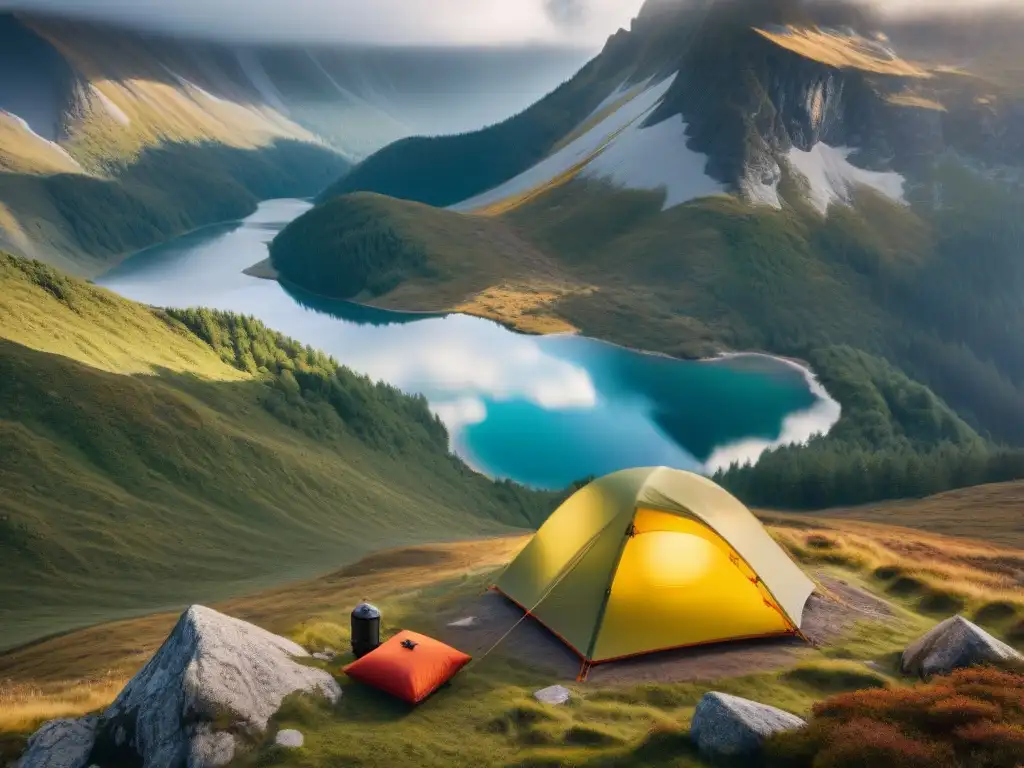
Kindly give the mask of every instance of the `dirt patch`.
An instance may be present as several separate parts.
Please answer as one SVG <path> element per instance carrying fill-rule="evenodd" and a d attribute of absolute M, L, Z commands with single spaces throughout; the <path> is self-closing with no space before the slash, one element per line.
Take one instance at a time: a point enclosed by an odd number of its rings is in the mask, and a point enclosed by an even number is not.
<path fill-rule="evenodd" d="M 844 607 L 844 621 L 848 624 L 862 618 L 877 619 L 884 619 L 891 618 L 894 614 L 892 607 L 887 601 L 841 579 L 824 574 L 819 573 L 815 575 L 821 587 L 819 591 L 824 597 L 838 603 Z"/>
<path fill-rule="evenodd" d="M 515 282 L 507 281 L 487 288 L 454 309 L 459 312 L 494 320 L 512 327 L 520 332 L 541 335 L 559 333 L 576 333 L 578 329 L 550 310 L 552 306 L 569 294 L 589 295 L 593 289 L 560 284 L 546 284 L 533 281 Z"/>
<path fill-rule="evenodd" d="M 271 259 L 267 258 L 241 271 L 246 275 L 258 278 L 272 280 L 277 280 L 280 276 L 276 269 L 272 265 Z"/>
<path fill-rule="evenodd" d="M 444 549 L 436 548 L 404 548 L 406 549 L 391 550 L 372 554 L 353 564 L 342 568 L 336 575 L 344 577 L 361 576 L 372 572 L 392 570 L 402 568 L 419 568 L 450 563 L 453 559 L 452 554 Z"/>
<path fill-rule="evenodd" d="M 799 638 L 784 638 L 730 642 L 703 647 L 664 652 L 594 667 L 589 674 L 588 682 L 605 685 L 663 682 L 705 681 L 785 668 L 813 651 L 813 647 L 826 644 L 859 620 L 889 618 L 893 613 L 886 602 L 838 579 L 820 577 L 824 589 L 810 598 L 804 611 L 803 630 L 811 645 Z M 524 616 L 519 608 L 496 592 L 488 592 L 442 617 L 440 635 L 443 640 L 478 658 L 493 648 L 492 653 L 545 670 L 559 681 L 575 680 L 580 670 L 580 660 L 572 651 L 537 622 Z M 446 623 L 473 616 L 476 620 L 470 627 L 447 627 Z"/>

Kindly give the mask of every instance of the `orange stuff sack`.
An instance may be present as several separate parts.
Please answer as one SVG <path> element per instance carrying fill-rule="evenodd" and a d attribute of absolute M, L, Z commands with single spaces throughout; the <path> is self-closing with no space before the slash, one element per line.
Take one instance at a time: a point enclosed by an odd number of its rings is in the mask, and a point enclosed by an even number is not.
<path fill-rule="evenodd" d="M 411 631 L 403 630 L 368 654 L 346 666 L 343 670 L 349 677 L 383 691 L 412 704 L 421 702 L 442 685 L 447 682 L 464 666 L 471 660 L 470 656 L 434 639 Z"/>

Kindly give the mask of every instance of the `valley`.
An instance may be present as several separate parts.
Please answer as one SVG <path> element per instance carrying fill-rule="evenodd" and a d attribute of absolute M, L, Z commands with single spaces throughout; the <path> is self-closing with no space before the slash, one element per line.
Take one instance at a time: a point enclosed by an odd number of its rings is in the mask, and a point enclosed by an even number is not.
<path fill-rule="evenodd" d="M 1024 92 L 1019 86 L 1024 16 L 1012 8 L 895 14 L 847 0 L 650 0 L 600 48 L 588 31 L 624 20 L 596 3 L 422 8 L 395 0 L 387 30 L 366 28 L 380 7 L 247 4 L 245 31 L 219 0 L 165 12 L 144 0 L 128 16 L 56 0 L 48 13 L 0 13 L 0 768 L 320 768 L 358 766 L 782 768 L 1017 768 L 1024 745 L 1024 260 Z M 352 608 L 365 600 L 380 608 L 383 646 L 354 662 Z"/>
<path fill-rule="evenodd" d="M 320 295 L 242 274 L 244 269 L 264 253 L 267 240 L 310 206 L 304 202 L 270 201 L 243 223 L 198 233 L 139 254 L 99 278 L 98 283 L 127 297 L 150 305 L 183 308 L 197 305 L 255 316 L 287 335 L 337 357 L 357 372 L 424 397 L 449 429 L 453 449 L 469 464 L 490 475 L 549 489 L 561 489 L 582 478 L 633 465 L 659 464 L 719 468 L 736 457 L 754 458 L 767 446 L 804 440 L 817 431 L 827 431 L 839 416 L 838 405 L 799 368 L 771 360 L 687 362 L 641 354 L 577 336 L 529 337 L 510 332 L 492 322 L 458 314 L 408 315 L 326 299 Z M 733 418 L 709 421 L 702 415 L 707 408 L 732 410 Z M 345 219 L 337 215 L 335 222 L 344 229 Z"/>
<path fill-rule="evenodd" d="M 1012 339 L 1021 333 L 1018 216 L 1022 206 L 1020 97 L 987 67 L 968 78 L 949 69 L 963 51 L 952 28 L 928 38 L 908 22 L 898 39 L 914 38 L 912 62 L 884 33 L 858 34 L 875 21 L 859 6 L 838 5 L 829 24 L 810 28 L 820 7 L 735 1 L 718 4 L 650 3 L 577 76 L 518 117 L 466 136 L 413 139 L 384 148 L 347 173 L 271 243 L 272 267 L 285 281 L 393 310 L 469 311 L 533 333 L 573 330 L 625 346 L 692 360 L 732 351 L 756 351 L 805 361 L 844 409 L 833 430 L 801 449 L 779 446 L 752 468 L 728 468 L 717 477 L 752 504 L 813 509 L 932 493 L 961 486 L 965 473 L 986 482 L 1019 478 L 1024 434 L 1019 424 L 1022 362 Z M 1021 18 L 998 15 L 968 28 L 974 39 L 1002 23 L 1023 28 Z M 446 165 L 473 169 L 440 184 Z M 493 151 L 506 142 L 522 149 L 521 155 Z"/>
<path fill-rule="evenodd" d="M 422 401 L 358 376 L 321 353 L 273 332 L 258 321 L 224 313 L 152 310 L 41 266 L 4 255 L 0 264 L 0 360 L 5 384 L 0 404 L 0 439 L 5 459 L 0 470 L 0 648 L 101 621 L 143 613 L 193 597 L 216 599 L 320 572 L 374 550 L 396 544 L 465 538 L 534 526 L 556 496 L 485 480 L 449 454 L 447 432 Z"/>
<path fill-rule="evenodd" d="M 204 225 L 249 216 L 261 199 L 314 196 L 357 160 L 390 142 L 418 131 L 458 131 L 499 120 L 543 94 L 549 85 L 574 71 L 586 56 L 583 51 L 562 48 L 417 50 L 321 45 L 258 46 L 176 38 L 52 16 L 0 13 L 0 247 L 23 256 L 42 259 L 76 275 L 94 277 L 135 251 Z"/>

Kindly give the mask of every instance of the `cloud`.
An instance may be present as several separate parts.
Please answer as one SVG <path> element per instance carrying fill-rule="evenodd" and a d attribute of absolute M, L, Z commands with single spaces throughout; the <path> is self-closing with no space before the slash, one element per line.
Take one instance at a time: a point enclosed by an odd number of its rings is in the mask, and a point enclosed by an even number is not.
<path fill-rule="evenodd" d="M 587 0 L 545 0 L 544 6 L 547 13 L 558 26 L 577 26 L 585 22 L 589 9 Z"/>
<path fill-rule="evenodd" d="M 79 18 L 107 21 L 144 29 L 233 40 L 261 41 L 334 42 L 398 45 L 508 45 L 538 43 L 597 47 L 621 26 L 627 26 L 642 4 L 642 0 L 371 0 L 161 0 L 0 0 L 0 9 L 63 14 Z"/>

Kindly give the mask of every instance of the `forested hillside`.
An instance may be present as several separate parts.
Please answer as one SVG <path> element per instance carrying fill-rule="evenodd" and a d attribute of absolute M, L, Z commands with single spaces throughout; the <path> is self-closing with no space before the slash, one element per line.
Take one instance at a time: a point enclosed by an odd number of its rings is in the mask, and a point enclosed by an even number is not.
<path fill-rule="evenodd" d="M 252 213 L 261 199 L 310 196 L 348 166 L 340 156 L 319 146 L 285 139 L 263 149 L 240 149 L 209 143 L 168 145 L 146 150 L 130 163 L 112 166 L 103 178 L 74 172 L 45 175 L 26 173 L 0 174 L 0 243 L 29 256 L 36 255 L 74 274 L 93 276 L 115 263 L 124 256 L 174 236 L 211 223 L 241 218 Z"/>
<path fill-rule="evenodd" d="M 530 492 L 509 483 L 494 483 L 471 471 L 449 452 L 447 432 L 423 401 L 359 377 L 321 353 L 276 334 L 253 319 L 203 310 L 166 312 L 146 308 L 32 262 L 0 254 L 0 368 L 5 382 L 0 402 L 0 600 L 0 647 L 41 635 L 186 600 L 214 599 L 290 578 L 313 575 L 383 547 L 488 534 L 537 525 L 557 502 L 557 495 Z"/>

